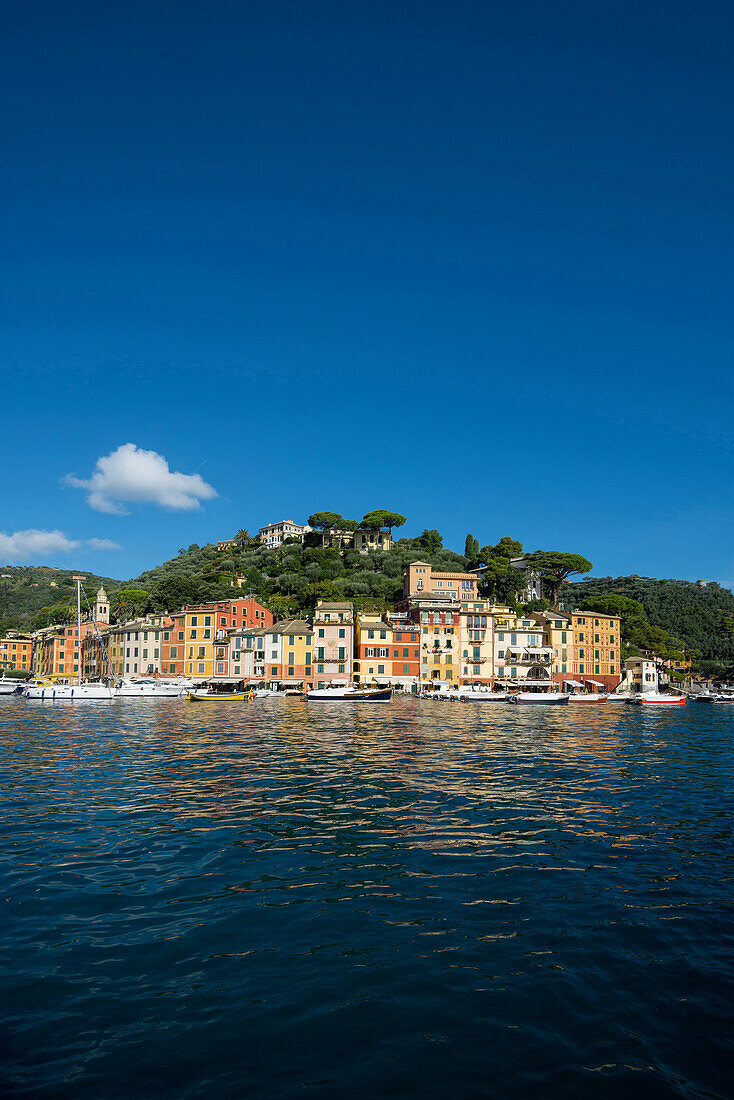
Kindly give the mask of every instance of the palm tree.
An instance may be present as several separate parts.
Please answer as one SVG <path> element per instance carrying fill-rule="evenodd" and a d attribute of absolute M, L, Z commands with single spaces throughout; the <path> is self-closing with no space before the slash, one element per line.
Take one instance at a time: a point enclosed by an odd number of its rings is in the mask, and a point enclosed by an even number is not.
<path fill-rule="evenodd" d="M 239 548 L 243 549 L 248 547 L 252 540 L 252 537 L 248 531 L 243 528 L 238 531 L 235 536 L 235 540 Z"/>

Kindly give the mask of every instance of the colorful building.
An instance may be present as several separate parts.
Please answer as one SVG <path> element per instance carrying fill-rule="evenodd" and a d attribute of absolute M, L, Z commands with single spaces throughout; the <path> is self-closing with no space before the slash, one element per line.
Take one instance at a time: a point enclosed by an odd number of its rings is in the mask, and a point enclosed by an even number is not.
<path fill-rule="evenodd" d="M 399 608 L 401 610 L 408 610 L 407 601 L 415 597 L 436 596 L 462 601 L 475 600 L 477 596 L 477 578 L 475 574 L 467 573 L 452 573 L 437 571 L 427 562 L 416 561 L 410 564 L 404 575 L 403 600 Z"/>
<path fill-rule="evenodd" d="M 294 538 L 302 542 L 305 536 L 312 529 L 307 525 L 300 525 L 291 520 L 267 525 L 259 529 L 260 542 L 270 549 L 278 548 L 288 539 Z"/>
<path fill-rule="evenodd" d="M 11 670 L 31 672 L 34 644 L 32 636 L 13 631 L 9 631 L 7 635 L 0 638 L 0 674 Z"/>
<path fill-rule="evenodd" d="M 543 623 L 519 616 L 511 611 L 504 613 L 499 609 L 494 618 L 494 652 L 495 682 L 500 686 L 521 686 L 527 680 L 551 680 L 553 676 L 554 650 L 546 643 Z"/>
<path fill-rule="evenodd" d="M 163 628 L 161 642 L 161 675 L 168 678 L 185 676 L 185 630 L 186 616 L 184 611 L 171 615 L 171 622 L 169 626 Z"/>
<path fill-rule="evenodd" d="M 329 683 L 346 684 L 351 681 L 354 643 L 354 611 L 352 602 L 329 602 L 318 600 L 313 620 L 314 638 L 314 659 L 317 686 L 321 687 Z"/>
<path fill-rule="evenodd" d="M 378 612 L 362 612 L 356 616 L 353 668 L 353 678 L 358 684 L 374 681 L 410 689 L 418 678 L 420 667 L 420 637 L 418 624 L 406 614 L 385 617 Z"/>
<path fill-rule="evenodd" d="M 272 625 L 272 612 L 250 596 L 184 609 L 184 673 L 199 680 L 214 677 L 216 657 L 214 646 L 215 642 L 223 643 L 230 632 L 250 627 L 265 628 Z"/>
<path fill-rule="evenodd" d="M 310 624 L 304 620 L 290 619 L 281 621 L 264 629 L 248 629 L 228 637 L 226 647 L 223 640 L 218 646 L 217 677 L 242 678 L 248 682 L 261 683 L 276 689 L 295 688 L 309 688 L 315 686 L 313 655 L 314 632 Z M 225 670 L 225 661 L 230 662 Z"/>
<path fill-rule="evenodd" d="M 573 665 L 573 678 L 579 682 L 612 689 L 618 686 L 622 677 L 620 648 L 621 644 L 621 621 L 619 617 L 606 615 L 593 611 L 573 611 L 570 616 L 573 635 L 574 654 Z"/>
<path fill-rule="evenodd" d="M 494 676 L 494 663 L 493 659 L 494 647 L 494 613 L 498 610 L 506 612 L 510 609 L 503 608 L 497 609 L 489 601 L 477 600 L 461 602 L 458 609 L 459 623 L 460 679 L 462 685 L 491 686 Z"/>

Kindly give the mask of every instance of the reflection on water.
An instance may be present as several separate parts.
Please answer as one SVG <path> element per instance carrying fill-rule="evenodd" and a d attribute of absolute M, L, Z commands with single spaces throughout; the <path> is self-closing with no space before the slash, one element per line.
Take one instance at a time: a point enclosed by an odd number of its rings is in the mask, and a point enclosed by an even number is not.
<path fill-rule="evenodd" d="M 0 699 L 1 864 L 5 971 L 2 1077 L 6 1094 L 65 1096 L 302 1096 L 304 1087 L 317 1096 L 575 1095 L 718 1096 L 730 1095 L 732 972 L 732 713 L 711 705 L 652 715 L 637 707 L 515 708 L 397 699 L 387 707 L 312 704 L 293 698 L 197 708 L 175 699 L 50 705 Z"/>

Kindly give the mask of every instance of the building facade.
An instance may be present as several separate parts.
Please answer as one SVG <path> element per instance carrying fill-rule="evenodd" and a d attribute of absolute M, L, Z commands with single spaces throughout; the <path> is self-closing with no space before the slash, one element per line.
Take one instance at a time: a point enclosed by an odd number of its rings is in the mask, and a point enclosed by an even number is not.
<path fill-rule="evenodd" d="M 352 669 L 354 682 L 363 684 L 374 682 L 409 689 L 416 683 L 420 668 L 420 634 L 418 624 L 408 615 L 383 616 L 380 612 L 363 612 L 356 615 L 354 654 Z"/>
<path fill-rule="evenodd" d="M 618 686 L 622 677 L 621 660 L 621 621 L 619 617 L 606 615 L 593 611 L 575 611 L 570 614 L 573 636 L 574 653 L 573 666 L 573 677 L 576 681 L 612 689 Z"/>
<path fill-rule="evenodd" d="M 329 683 L 346 684 L 351 681 L 354 643 L 354 611 L 352 602 L 330 602 L 319 600 L 316 607 L 313 620 L 314 640 L 314 662 L 316 666 L 316 686 L 324 686 Z"/>
<path fill-rule="evenodd" d="M 304 536 L 312 529 L 307 525 L 300 525 L 291 520 L 267 525 L 259 529 L 259 537 L 261 543 L 271 549 L 280 547 L 286 539 L 293 538 L 303 542 Z"/>
<path fill-rule="evenodd" d="M 0 675 L 9 671 L 22 671 L 30 673 L 33 666 L 33 657 L 34 641 L 31 636 L 13 631 L 9 631 L 7 635 L 0 638 Z"/>
<path fill-rule="evenodd" d="M 435 571 L 430 564 L 422 561 L 416 561 L 410 564 L 404 575 L 403 600 L 399 609 L 408 610 L 407 602 L 415 597 L 436 596 L 462 601 L 477 600 L 477 576 L 471 573 L 452 573 Z"/>

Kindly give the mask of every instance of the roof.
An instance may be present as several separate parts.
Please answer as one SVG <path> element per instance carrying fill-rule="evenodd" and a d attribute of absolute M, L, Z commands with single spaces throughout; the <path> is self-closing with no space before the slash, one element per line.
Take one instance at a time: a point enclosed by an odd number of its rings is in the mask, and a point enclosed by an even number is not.
<path fill-rule="evenodd" d="M 292 634 L 313 634 L 313 628 L 309 623 L 304 620 L 292 619 L 286 619 L 274 624 L 264 632 L 267 633 Z"/>
<path fill-rule="evenodd" d="M 350 601 L 338 602 L 333 602 L 319 601 L 316 610 L 353 610 L 353 605 Z"/>

